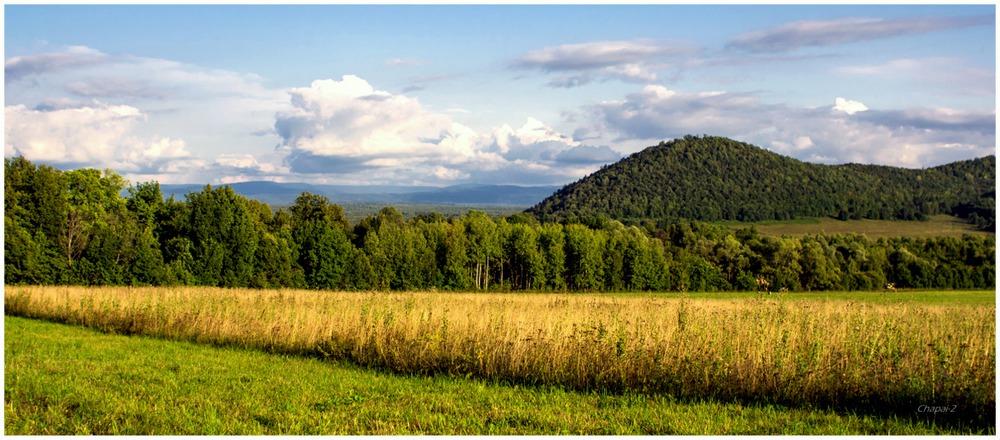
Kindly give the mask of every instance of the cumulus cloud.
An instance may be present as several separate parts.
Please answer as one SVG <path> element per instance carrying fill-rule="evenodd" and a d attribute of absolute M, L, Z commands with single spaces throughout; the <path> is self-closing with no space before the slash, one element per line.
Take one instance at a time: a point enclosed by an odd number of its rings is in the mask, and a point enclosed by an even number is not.
<path fill-rule="evenodd" d="M 289 171 L 286 167 L 278 165 L 274 157 L 269 160 L 261 160 L 259 156 L 248 153 L 238 153 L 234 154 L 221 154 L 215 157 L 213 162 L 205 167 L 217 175 L 213 182 L 220 184 L 265 180 L 272 181 L 286 181 Z"/>
<path fill-rule="evenodd" d="M 105 105 L 43 110 L 29 108 L 23 105 L 5 106 L 5 155 L 9 157 L 19 155 L 33 161 L 55 164 L 77 164 L 86 166 L 101 165 L 114 168 L 120 172 L 166 169 L 170 162 L 192 159 L 183 140 L 162 137 L 146 138 L 136 137 L 133 132 L 135 125 L 146 117 L 136 108 L 125 105 Z"/>
<path fill-rule="evenodd" d="M 619 140 L 646 140 L 651 143 L 684 135 L 705 133 L 724 136 L 758 145 L 803 160 L 828 163 L 874 163 L 910 167 L 925 167 L 994 153 L 995 147 L 995 111 L 959 111 L 943 109 L 913 109 L 902 111 L 870 110 L 860 102 L 837 98 L 833 105 L 813 108 L 795 108 L 782 105 L 765 105 L 752 95 L 726 92 L 686 93 L 669 90 L 659 86 L 647 86 L 623 100 L 598 103 L 587 108 L 595 124 L 594 131 L 605 131 L 617 134 Z"/>
<path fill-rule="evenodd" d="M 439 181 L 454 181 L 468 179 L 471 175 L 458 169 L 449 168 L 442 166 L 438 166 L 433 169 L 432 173 Z"/>
<path fill-rule="evenodd" d="M 443 148 L 432 140 L 446 140 L 451 131 L 462 131 L 446 116 L 425 110 L 417 100 L 375 89 L 363 79 L 347 74 L 340 80 L 316 80 L 308 87 L 289 90 L 293 110 L 277 114 L 275 126 L 285 145 L 293 150 L 324 156 L 355 157 L 412 156 L 421 157 L 472 154 L 468 147 L 457 142 L 445 143 Z"/>
<path fill-rule="evenodd" d="M 696 48 L 685 46 L 657 44 L 650 41 L 606 41 L 554 46 L 528 52 L 512 61 L 512 66 L 516 68 L 562 74 L 550 82 L 551 87 L 575 87 L 594 81 L 620 80 L 627 82 L 653 82 L 657 80 L 654 63 L 658 59 L 669 56 L 690 55 L 697 52 Z"/>
<path fill-rule="evenodd" d="M 800 136 L 789 142 L 778 140 L 772 142 L 772 145 L 777 151 L 788 152 L 800 151 L 808 149 L 814 146 L 812 139 L 808 136 Z M 827 160 L 829 159 L 825 158 L 823 159 Z"/>
<path fill-rule="evenodd" d="M 881 39 L 906 35 L 941 31 L 950 29 L 992 25 L 995 23 L 995 15 L 980 15 L 960 17 L 922 17 L 891 19 L 859 18 L 844 18 L 828 20 L 811 20 L 795 21 L 766 29 L 744 33 L 735 37 L 728 43 L 727 47 L 750 52 L 786 52 L 804 47 L 817 46 L 825 46 Z"/>
<path fill-rule="evenodd" d="M 281 180 L 288 170 L 275 165 L 276 161 L 261 161 L 252 154 L 220 154 L 213 159 L 206 160 L 193 154 L 184 139 L 139 134 L 139 128 L 146 123 L 149 116 L 134 106 L 101 104 L 83 105 L 82 104 L 32 108 L 22 105 L 5 106 L 5 153 L 7 157 L 22 156 L 32 161 L 64 168 L 111 168 L 132 182 L 154 180 L 164 183 L 179 183 L 200 182 L 217 184 L 248 180 Z"/>
<path fill-rule="evenodd" d="M 590 106 L 586 109 L 601 122 L 596 131 L 607 131 L 619 134 L 618 140 L 637 139 L 660 140 L 680 137 L 694 133 L 717 133 L 721 130 L 730 133 L 747 133 L 769 124 L 769 107 L 763 104 L 753 95 L 744 93 L 706 92 L 691 94 L 680 93 L 658 85 L 650 85 L 642 88 L 639 92 L 628 95 L 625 100 L 601 102 Z"/>
<path fill-rule="evenodd" d="M 615 154 L 609 147 L 587 147 L 539 120 L 530 117 L 519 127 L 504 125 L 480 133 L 452 120 L 446 113 L 431 111 L 412 98 L 379 90 L 357 76 L 347 75 L 338 80 L 316 80 L 309 86 L 288 91 L 293 109 L 276 114 L 275 130 L 283 140 L 280 149 L 287 154 L 286 162 L 291 171 L 308 175 L 324 175 L 342 182 L 361 183 L 447 183 L 474 177 L 478 182 L 544 184 L 581 177 L 580 169 L 593 169 Z"/>
<path fill-rule="evenodd" d="M 858 112 L 862 112 L 868 110 L 868 107 L 862 103 L 858 101 L 849 100 L 839 97 L 835 98 L 835 103 L 833 109 L 839 111 L 852 115 Z"/>
<path fill-rule="evenodd" d="M 275 167 L 271 164 L 266 163 L 262 164 L 258 162 L 257 158 L 251 154 L 223 154 L 215 157 L 215 163 L 220 166 L 243 170 L 247 170 L 266 173 L 275 171 Z"/>
<path fill-rule="evenodd" d="M 228 172 L 251 172 L 247 169 L 227 166 L 238 151 L 253 149 L 259 153 L 271 151 L 277 139 L 273 126 L 275 112 L 290 106 L 285 91 L 265 88 L 262 78 L 255 75 L 202 67 L 163 59 L 109 54 L 85 47 L 71 47 L 63 51 L 7 58 L 6 63 L 6 101 L 5 154 L 21 154 L 30 159 L 70 167 L 112 168 L 128 177 L 166 181 L 190 180 L 217 183 L 221 175 Z M 256 173 L 267 173 L 267 166 L 262 162 Z"/>
<path fill-rule="evenodd" d="M 529 117 L 522 126 L 516 129 L 506 125 L 493 129 L 489 135 L 488 148 L 510 158 L 537 158 L 552 150 L 578 145 L 575 141 L 543 123 L 542 121 Z"/>

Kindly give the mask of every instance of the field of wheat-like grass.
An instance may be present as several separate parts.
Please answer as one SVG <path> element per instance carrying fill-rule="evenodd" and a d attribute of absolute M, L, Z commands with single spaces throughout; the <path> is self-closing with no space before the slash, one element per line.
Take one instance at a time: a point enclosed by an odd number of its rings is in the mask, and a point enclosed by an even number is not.
<path fill-rule="evenodd" d="M 145 335 L 348 360 L 361 365 L 417 374 L 440 373 L 524 384 L 553 384 L 573 389 L 670 394 L 679 397 L 748 400 L 798 406 L 824 406 L 854 411 L 912 415 L 924 408 L 944 407 L 974 424 L 995 424 L 995 306 L 901 303 L 883 304 L 860 301 L 745 298 L 706 299 L 568 294 L 484 294 L 343 292 L 194 288 L 5 287 L 5 313 L 93 327 L 110 332 Z"/>

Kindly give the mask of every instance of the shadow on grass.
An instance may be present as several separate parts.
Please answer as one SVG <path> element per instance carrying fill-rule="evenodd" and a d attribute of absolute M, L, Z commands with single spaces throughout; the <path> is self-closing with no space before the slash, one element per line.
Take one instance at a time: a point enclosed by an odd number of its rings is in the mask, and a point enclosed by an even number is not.
<path fill-rule="evenodd" d="M 231 348 L 312 358 L 401 377 L 427 377 L 440 376 L 455 379 L 475 379 L 493 385 L 545 389 L 561 389 L 567 391 L 599 394 L 620 398 L 630 395 L 657 396 L 679 404 L 690 404 L 707 402 L 740 404 L 746 406 L 768 406 L 809 410 L 827 411 L 839 414 L 902 420 L 926 426 L 934 426 L 957 432 L 981 435 L 996 435 L 996 399 L 981 404 L 973 403 L 976 396 L 952 401 L 935 401 L 916 392 L 907 394 L 857 394 L 853 396 L 812 397 L 799 399 L 784 399 L 766 395 L 747 395 L 736 392 L 722 384 L 693 392 L 685 391 L 680 375 L 665 378 L 659 383 L 646 386 L 639 389 L 621 386 L 617 387 L 591 383 L 578 384 L 524 377 L 483 377 L 474 372 L 462 371 L 461 366 L 447 365 L 437 368 L 423 368 L 407 371 L 377 362 L 360 362 L 348 354 L 334 349 L 326 350 L 322 346 L 297 349 L 288 349 L 275 346 L 265 347 L 221 341 L 208 341 L 190 337 L 189 341 L 223 348 Z M 165 335 L 143 334 L 130 322 L 118 322 L 90 328 L 104 333 L 131 336 L 140 336 L 164 340 L 179 340 Z M 24 314 L 5 313 L 11 315 L 73 325 L 86 325 L 70 320 Z"/>

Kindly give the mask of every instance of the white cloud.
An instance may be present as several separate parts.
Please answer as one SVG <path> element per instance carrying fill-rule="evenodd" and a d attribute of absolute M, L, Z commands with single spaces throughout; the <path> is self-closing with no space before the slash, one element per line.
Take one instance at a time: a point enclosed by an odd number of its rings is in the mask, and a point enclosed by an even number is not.
<path fill-rule="evenodd" d="M 790 142 L 778 140 L 772 142 L 771 144 L 774 150 L 785 153 L 806 150 L 811 148 L 815 145 L 809 136 L 799 136 Z"/>
<path fill-rule="evenodd" d="M 753 144 L 772 148 L 777 152 L 804 160 L 831 163 L 872 163 L 910 167 L 925 167 L 995 153 L 995 111 L 959 111 L 944 109 L 914 109 L 903 111 L 872 111 L 859 102 L 838 98 L 832 106 L 812 108 L 792 108 L 787 106 L 762 104 L 754 95 L 735 93 L 682 93 L 655 86 L 648 86 L 622 100 L 597 103 L 587 108 L 594 124 L 590 131 L 617 134 L 619 140 L 646 140 L 651 144 L 662 140 L 676 138 L 689 134 L 707 134 L 724 136 Z"/>
<path fill-rule="evenodd" d="M 996 17 L 992 15 L 963 17 L 911 17 L 896 19 L 886 19 L 854 17 L 825 20 L 804 20 L 791 22 L 765 29 L 741 34 L 733 38 L 727 46 L 750 52 L 783 52 L 811 46 L 826 46 L 889 38 L 899 36 L 926 33 L 958 28 L 993 25 Z"/>
<path fill-rule="evenodd" d="M 223 184 L 240 182 L 265 180 L 274 181 L 285 181 L 289 172 L 287 168 L 275 165 L 276 158 L 271 157 L 271 161 L 261 161 L 258 156 L 247 153 L 241 154 L 222 154 L 217 156 L 211 165 L 207 167 L 206 171 L 216 174 L 205 181 L 212 183 Z"/>
<path fill-rule="evenodd" d="M 579 86 L 595 81 L 619 80 L 624 82 L 645 83 L 657 81 L 656 69 L 660 67 L 660 59 L 673 56 L 690 56 L 700 51 L 695 47 L 657 43 L 645 40 L 633 40 L 631 41 L 604 41 L 546 47 L 542 49 L 528 52 L 513 61 L 512 65 L 517 68 L 543 71 L 548 73 L 559 72 L 563 74 L 550 81 L 550 86 L 567 88 Z"/>
<path fill-rule="evenodd" d="M 578 44 L 570 44 L 548 47 L 526 53 L 516 60 L 516 64 L 522 67 L 531 68 L 539 68 L 550 71 L 563 70 L 575 70 L 608 67 L 639 62 L 654 57 L 671 54 L 686 54 L 691 53 L 693 49 L 687 47 L 660 45 L 645 41 L 603 41 Z"/>
<path fill-rule="evenodd" d="M 462 133 L 463 127 L 457 127 L 447 116 L 427 111 L 417 100 L 375 89 L 363 79 L 347 74 L 340 80 L 315 80 L 310 87 L 290 89 L 292 110 L 279 113 L 275 125 L 286 146 L 292 149 L 316 155 L 356 157 L 389 155 L 400 156 L 437 156 L 472 153 L 467 146 L 454 141 L 462 136 L 451 137 L 452 141 L 444 148 L 432 141 L 444 137 L 453 130 Z"/>
<path fill-rule="evenodd" d="M 443 166 L 436 166 L 433 171 L 433 175 L 438 179 L 444 181 L 452 181 L 468 179 L 471 176 L 467 173 L 456 169 L 447 168 Z"/>
<path fill-rule="evenodd" d="M 215 164 L 226 167 L 250 170 L 254 170 L 262 172 L 273 172 L 275 168 L 273 165 L 267 163 L 263 164 L 259 163 L 256 157 L 250 154 L 224 154 L 216 157 Z"/>
<path fill-rule="evenodd" d="M 276 130 L 282 139 L 281 149 L 287 153 L 287 164 L 293 172 L 328 180 L 332 177 L 344 182 L 417 183 L 429 184 L 450 182 L 475 177 L 477 181 L 501 183 L 551 183 L 581 177 L 580 169 L 592 170 L 602 164 L 598 162 L 615 154 L 611 149 L 575 150 L 581 143 L 536 119 L 529 118 L 519 127 L 504 125 L 481 132 L 453 121 L 447 113 L 431 111 L 412 98 L 379 90 L 360 77 L 348 75 L 338 80 L 316 80 L 308 87 L 290 89 L 289 96 L 293 109 L 276 114 Z M 561 167 L 569 162 L 571 167 Z"/>
<path fill-rule="evenodd" d="M 86 47 L 73 47 L 60 52 L 10 58 L 6 60 L 6 154 L 22 154 L 30 159 L 76 167 L 112 168 L 126 176 L 164 181 L 217 182 L 226 171 L 250 172 L 249 169 L 228 166 L 235 156 L 251 150 L 256 157 L 263 157 L 273 150 L 277 137 L 273 132 L 274 113 L 290 106 L 285 91 L 266 88 L 259 76 L 196 66 L 163 59 L 107 54 Z M 259 174 L 278 169 L 275 164 L 259 163 L 253 172 Z"/>
<path fill-rule="evenodd" d="M 33 161 L 56 164 L 111 167 L 120 172 L 136 171 L 163 168 L 170 160 L 185 159 L 190 157 L 183 140 L 160 137 L 143 138 L 133 135 L 134 127 L 146 118 L 137 108 L 125 105 L 103 105 L 45 110 L 31 109 L 23 105 L 5 106 L 5 156 L 21 156 Z"/>
<path fill-rule="evenodd" d="M 491 138 L 487 141 L 491 148 L 504 155 L 519 154 L 538 152 L 538 146 L 553 142 L 557 147 L 561 145 L 567 148 L 575 146 L 579 143 L 549 127 L 539 120 L 529 117 L 520 128 L 514 129 L 508 125 L 495 128 L 487 135 Z"/>
<path fill-rule="evenodd" d="M 840 97 L 836 97 L 833 109 L 839 111 L 852 115 L 858 112 L 862 112 L 868 110 L 868 107 L 862 103 L 858 101 L 848 100 Z"/>
<path fill-rule="evenodd" d="M 10 57 L 5 60 L 5 82 L 17 81 L 23 78 L 35 75 L 40 75 L 52 72 L 102 63 L 108 59 L 107 55 L 91 48 L 79 46 L 71 46 L 61 52 L 54 52 L 35 55 L 19 56 Z"/>
<path fill-rule="evenodd" d="M 718 92 L 689 94 L 669 90 L 661 86 L 646 86 L 639 91 L 629 95 L 623 100 L 604 101 L 590 106 L 586 109 L 597 122 L 592 131 L 618 134 L 616 140 L 643 139 L 653 142 L 695 134 L 706 133 L 724 135 L 753 133 L 774 123 L 767 118 L 771 108 L 761 103 L 755 96 L 744 93 L 726 93 Z"/>

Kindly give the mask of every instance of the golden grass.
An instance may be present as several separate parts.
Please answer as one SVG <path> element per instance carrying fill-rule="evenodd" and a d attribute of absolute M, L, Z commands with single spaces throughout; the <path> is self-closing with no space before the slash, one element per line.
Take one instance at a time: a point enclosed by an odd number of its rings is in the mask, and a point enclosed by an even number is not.
<path fill-rule="evenodd" d="M 921 405 L 958 405 L 959 411 L 992 414 L 995 407 L 995 306 L 888 304 L 828 300 L 699 299 L 542 294 L 368 293 L 198 288 L 5 287 L 5 313 L 91 326 L 102 330 L 354 360 L 361 365 L 387 368 L 404 373 L 446 373 L 521 383 L 547 383 L 576 389 L 625 390 L 668 393 L 679 396 L 758 400 L 794 405 L 829 405 L 863 410 L 877 408 L 913 413 Z"/>

